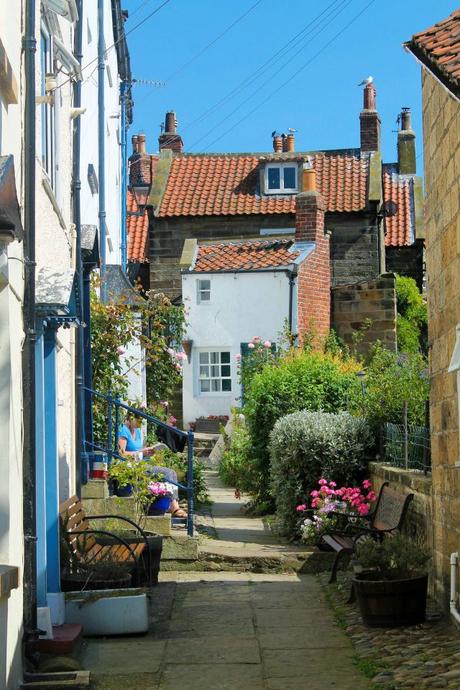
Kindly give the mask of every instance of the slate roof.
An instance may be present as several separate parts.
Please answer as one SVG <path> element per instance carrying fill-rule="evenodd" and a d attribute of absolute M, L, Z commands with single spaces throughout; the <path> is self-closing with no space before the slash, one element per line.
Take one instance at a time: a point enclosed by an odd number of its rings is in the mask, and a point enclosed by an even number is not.
<path fill-rule="evenodd" d="M 149 223 L 147 211 L 145 209 L 142 215 L 130 215 L 130 213 L 137 213 L 139 210 L 134 194 L 128 189 L 127 196 L 127 225 L 128 245 L 127 249 L 128 257 L 128 261 L 138 262 L 142 263 L 148 261 L 148 235 Z"/>
<path fill-rule="evenodd" d="M 397 205 L 397 213 L 393 216 L 385 217 L 385 246 L 409 246 L 414 242 L 415 236 L 414 182 L 415 175 L 399 175 L 397 171 L 397 166 L 388 164 L 383 164 L 383 183 L 384 197 L 386 204 L 390 201 Z"/>
<path fill-rule="evenodd" d="M 253 270 L 291 265 L 300 254 L 298 250 L 290 251 L 294 243 L 294 239 L 271 239 L 269 240 L 250 240 L 235 242 L 224 242 L 199 245 L 197 249 L 197 255 L 192 270 L 199 272 L 211 272 L 223 270 Z"/>
<path fill-rule="evenodd" d="M 425 30 L 414 35 L 411 40 L 404 45 L 429 68 L 456 96 L 460 99 L 460 9 L 457 9 L 448 17 Z"/>
<path fill-rule="evenodd" d="M 259 164 L 265 157 L 253 155 L 206 155 L 196 156 L 190 155 L 175 156 L 172 162 L 162 200 L 156 215 L 161 218 L 177 216 L 189 216 L 271 214 L 295 213 L 295 195 L 260 195 Z M 353 152 L 341 154 L 329 154 L 319 153 L 313 156 L 313 163 L 317 173 L 317 185 L 325 200 L 327 210 L 342 212 L 360 211 L 366 206 L 369 165 L 369 156 Z M 280 160 L 284 161 L 291 160 L 295 162 L 303 159 L 300 153 L 289 158 L 284 155 Z"/>

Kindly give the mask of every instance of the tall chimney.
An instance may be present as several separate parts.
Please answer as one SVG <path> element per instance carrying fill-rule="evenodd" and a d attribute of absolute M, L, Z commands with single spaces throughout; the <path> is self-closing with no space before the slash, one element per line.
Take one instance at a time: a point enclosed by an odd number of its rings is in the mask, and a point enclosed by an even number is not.
<path fill-rule="evenodd" d="M 134 187 L 137 186 L 146 186 L 151 184 L 151 156 L 146 151 L 146 138 L 145 134 L 132 135 L 132 140 L 133 152 L 129 159 L 129 184 Z"/>
<path fill-rule="evenodd" d="M 303 191 L 296 196 L 296 212 L 295 243 L 302 243 L 308 242 L 315 244 L 305 260 L 300 263 L 297 278 L 297 325 L 300 343 L 304 340 L 306 334 L 314 335 L 314 343 L 319 345 L 329 332 L 330 326 L 331 292 L 330 245 L 329 237 L 325 232 L 325 204 L 323 198 L 316 188 L 316 175 L 310 161 L 304 165 L 302 183 Z"/>
<path fill-rule="evenodd" d="M 183 142 L 181 136 L 177 132 L 177 123 L 175 111 L 168 111 L 165 116 L 164 131 L 159 137 L 159 150 L 171 149 L 175 154 L 183 152 Z"/>
<path fill-rule="evenodd" d="M 132 138 L 132 144 L 133 154 L 139 153 L 138 152 L 138 137 L 137 135 L 133 135 Z"/>
<path fill-rule="evenodd" d="M 412 129 L 411 120 L 411 113 L 410 108 L 403 108 L 400 117 L 400 128 L 398 132 L 397 146 L 398 154 L 399 174 L 416 174 L 416 162 L 415 133 Z"/>
<path fill-rule="evenodd" d="M 364 88 L 363 109 L 360 114 L 360 142 L 362 151 L 380 151 L 380 130 L 381 122 L 376 107 L 376 90 L 372 83 L 367 83 Z"/>

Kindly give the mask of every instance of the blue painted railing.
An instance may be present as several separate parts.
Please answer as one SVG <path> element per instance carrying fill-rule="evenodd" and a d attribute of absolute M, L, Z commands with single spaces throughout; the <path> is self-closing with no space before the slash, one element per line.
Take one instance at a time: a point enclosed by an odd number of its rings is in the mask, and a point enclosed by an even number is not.
<path fill-rule="evenodd" d="M 113 458 L 124 459 L 118 452 L 118 444 L 120 424 L 120 410 L 134 414 L 157 427 L 172 431 L 186 439 L 187 445 L 187 481 L 185 485 L 177 481 L 177 487 L 183 489 L 187 496 L 187 514 L 186 523 L 188 536 L 193 536 L 193 516 L 194 506 L 193 483 L 193 461 L 194 435 L 192 431 L 187 432 L 167 424 L 161 420 L 139 409 L 130 406 L 110 394 L 104 394 L 89 388 L 85 388 L 91 399 L 95 397 L 107 401 L 107 441 L 105 446 L 101 441 L 97 442 L 86 441 L 87 451 L 96 450 L 106 453 L 110 462 Z"/>

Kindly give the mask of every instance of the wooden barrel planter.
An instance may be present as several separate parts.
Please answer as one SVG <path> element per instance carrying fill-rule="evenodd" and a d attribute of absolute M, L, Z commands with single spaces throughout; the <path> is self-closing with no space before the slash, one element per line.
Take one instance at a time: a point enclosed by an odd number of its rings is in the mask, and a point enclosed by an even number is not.
<path fill-rule="evenodd" d="M 425 621 L 428 578 L 427 574 L 403 580 L 371 580 L 368 574 L 362 573 L 353 578 L 353 585 L 363 621 L 368 627 L 393 627 L 419 624 Z"/>

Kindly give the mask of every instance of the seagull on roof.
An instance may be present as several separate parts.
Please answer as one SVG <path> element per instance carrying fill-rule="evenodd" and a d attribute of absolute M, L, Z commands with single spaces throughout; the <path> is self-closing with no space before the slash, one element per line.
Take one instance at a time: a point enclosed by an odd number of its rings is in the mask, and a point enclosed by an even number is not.
<path fill-rule="evenodd" d="M 368 76 L 368 77 L 358 84 L 358 86 L 365 86 L 371 84 L 373 81 L 373 76 Z"/>

